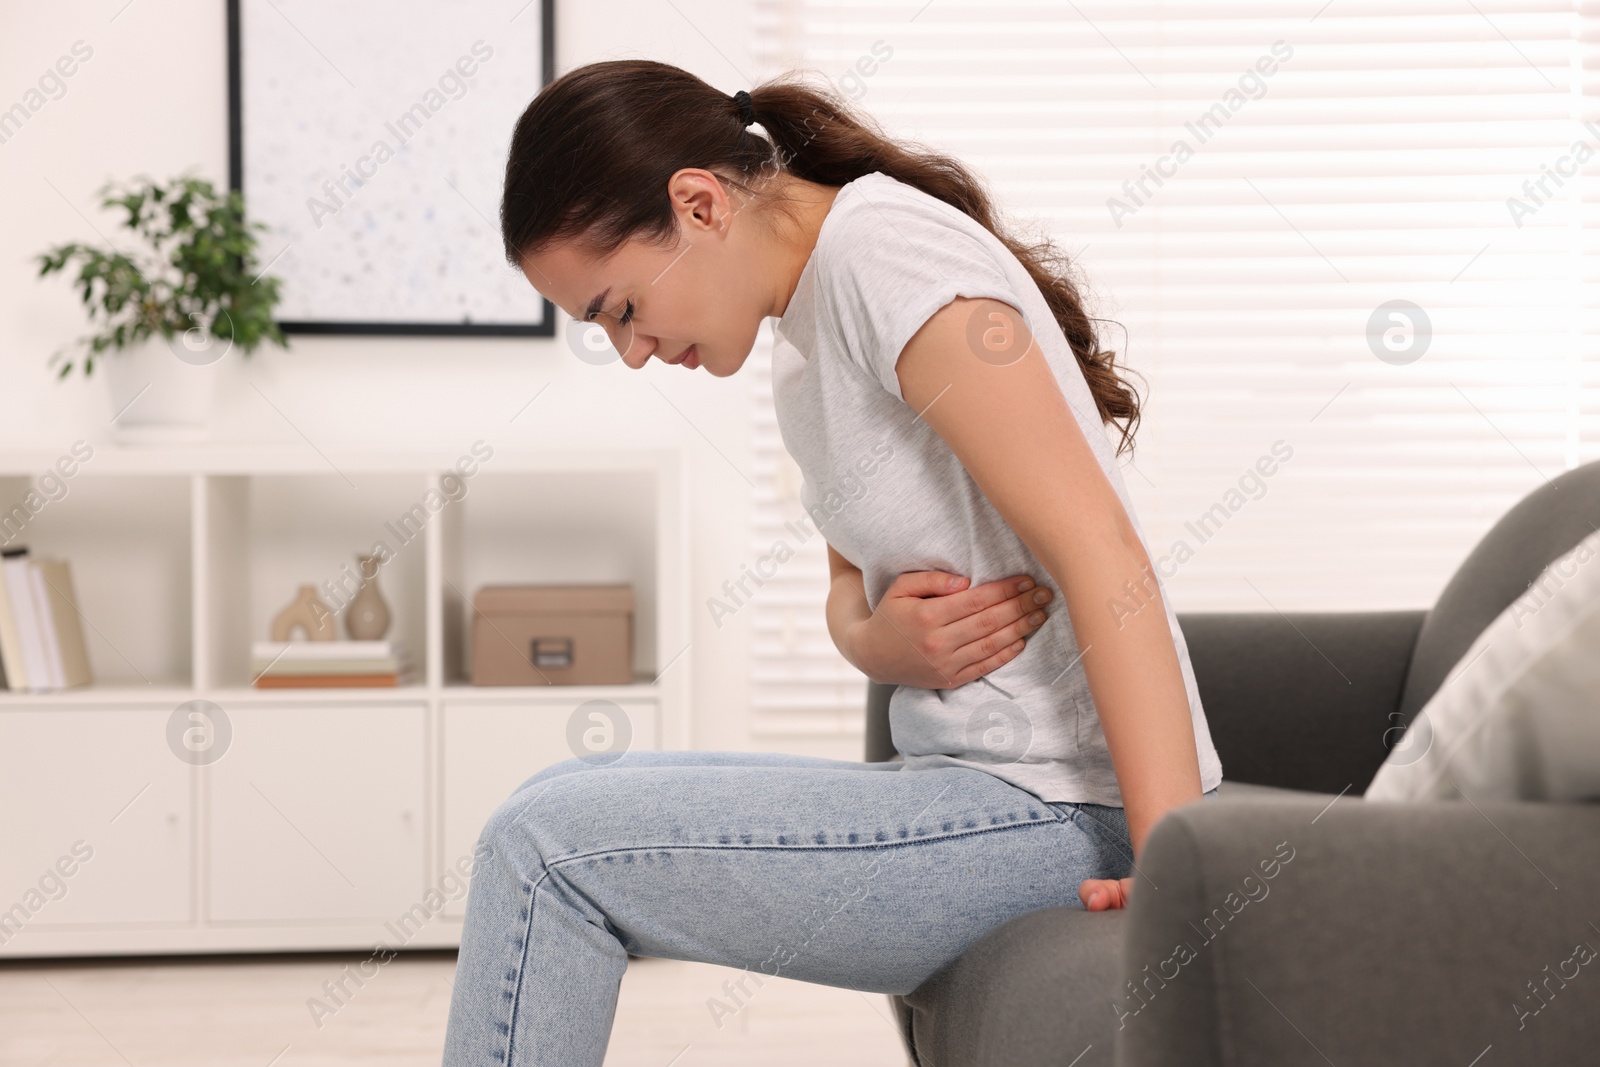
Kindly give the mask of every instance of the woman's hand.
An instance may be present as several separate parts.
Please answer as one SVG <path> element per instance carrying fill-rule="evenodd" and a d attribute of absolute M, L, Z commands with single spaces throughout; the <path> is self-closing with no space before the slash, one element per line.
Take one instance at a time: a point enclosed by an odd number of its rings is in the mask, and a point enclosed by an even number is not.
<path fill-rule="evenodd" d="M 1080 884 L 1079 895 L 1087 910 L 1092 911 L 1118 909 L 1126 907 L 1133 887 L 1132 877 L 1118 880 L 1112 879 L 1086 879 Z"/>
<path fill-rule="evenodd" d="M 1021 653 L 1025 641 L 1048 617 L 1042 606 L 1050 601 L 1051 591 L 1026 576 L 1014 576 L 967 588 L 968 578 L 939 571 L 916 571 L 899 574 L 872 613 L 847 630 L 852 660 L 872 680 L 930 689 L 954 688 L 984 676 Z"/>

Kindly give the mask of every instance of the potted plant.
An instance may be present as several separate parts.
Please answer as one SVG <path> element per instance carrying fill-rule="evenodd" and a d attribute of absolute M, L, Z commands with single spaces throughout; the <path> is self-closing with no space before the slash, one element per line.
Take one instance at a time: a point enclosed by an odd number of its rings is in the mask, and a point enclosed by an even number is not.
<path fill-rule="evenodd" d="M 104 209 L 121 209 L 124 227 L 144 246 L 132 256 L 113 244 L 110 250 L 74 242 L 54 247 L 37 257 L 41 277 L 77 266 L 76 284 L 91 324 L 99 329 L 51 357 L 61 379 L 80 368 L 87 377 L 103 362 L 110 387 L 113 425 L 123 440 L 178 440 L 207 435 L 219 361 L 236 347 L 247 356 L 264 340 L 288 346 L 271 313 L 279 298 L 279 280 L 257 273 L 255 232 L 266 227 L 247 221 L 239 192 L 219 193 L 208 180 L 183 175 L 163 184 L 143 177 L 125 185 L 110 182 L 100 192 Z"/>

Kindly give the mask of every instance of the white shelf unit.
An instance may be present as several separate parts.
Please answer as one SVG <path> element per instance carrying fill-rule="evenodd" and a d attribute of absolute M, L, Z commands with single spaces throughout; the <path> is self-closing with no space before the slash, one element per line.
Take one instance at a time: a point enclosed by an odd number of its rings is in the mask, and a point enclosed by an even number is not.
<path fill-rule="evenodd" d="M 628 716 L 634 748 L 685 748 L 689 744 L 690 618 L 685 475 L 679 451 L 516 452 L 501 446 L 468 479 L 448 480 L 459 453 L 339 457 L 337 466 L 315 454 L 206 448 L 125 451 L 102 446 L 38 511 L 0 532 L 35 555 L 69 560 L 97 684 L 60 693 L 0 692 L 0 957 L 455 946 L 458 942 L 466 884 L 451 869 L 470 853 L 488 813 L 536 770 L 569 757 L 568 719 L 586 700 L 610 700 Z M 629 582 L 636 594 L 633 684 L 603 686 L 473 687 L 466 677 L 471 594 L 479 585 L 506 582 Z M 320 586 L 382 539 L 394 552 L 376 579 L 415 669 L 411 685 L 369 689 L 257 689 L 249 686 L 248 649 L 302 582 Z M 176 708 L 197 699 L 222 707 L 232 735 L 220 759 L 199 766 L 178 756 L 168 738 Z M 57 455 L 0 453 L 0 508 L 22 502 Z M 394 521 L 420 503 L 427 515 L 407 542 Z"/>

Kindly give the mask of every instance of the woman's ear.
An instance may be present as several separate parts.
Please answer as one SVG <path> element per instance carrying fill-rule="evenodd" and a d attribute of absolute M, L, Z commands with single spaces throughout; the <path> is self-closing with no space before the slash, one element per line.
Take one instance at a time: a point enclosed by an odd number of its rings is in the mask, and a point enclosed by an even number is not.
<path fill-rule="evenodd" d="M 697 167 L 686 167 L 667 178 L 667 196 L 672 200 L 672 211 L 678 220 L 679 231 L 683 233 L 716 233 L 725 230 L 733 214 L 733 205 L 728 198 L 728 191 L 715 174 Z"/>

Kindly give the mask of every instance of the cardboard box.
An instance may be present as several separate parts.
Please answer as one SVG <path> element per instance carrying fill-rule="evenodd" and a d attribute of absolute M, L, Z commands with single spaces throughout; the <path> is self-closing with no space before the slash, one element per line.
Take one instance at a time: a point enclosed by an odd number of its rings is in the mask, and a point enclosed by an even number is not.
<path fill-rule="evenodd" d="M 475 593 L 470 657 L 472 685 L 485 686 L 632 684 L 634 588 L 627 584 L 592 584 L 588 585 L 507 585 L 482 587 Z"/>

